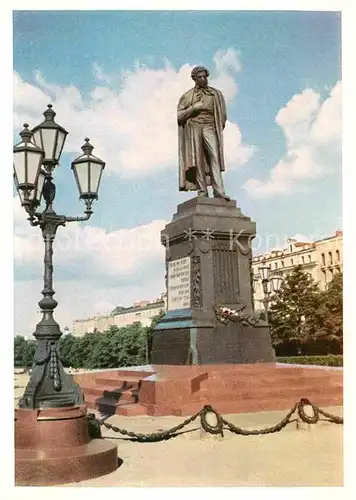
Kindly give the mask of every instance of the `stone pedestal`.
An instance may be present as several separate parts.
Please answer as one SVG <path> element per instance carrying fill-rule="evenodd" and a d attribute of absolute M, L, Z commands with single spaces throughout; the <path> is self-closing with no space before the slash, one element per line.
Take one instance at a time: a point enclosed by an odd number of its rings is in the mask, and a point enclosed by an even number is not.
<path fill-rule="evenodd" d="M 217 321 L 214 310 L 215 306 L 224 306 L 253 315 L 253 307 L 251 263 L 252 256 L 251 243 L 256 233 L 256 225 L 236 207 L 236 202 L 204 197 L 196 197 L 179 205 L 177 211 L 172 220 L 161 233 L 161 240 L 166 249 L 168 311 L 159 324 L 155 327 L 151 357 L 151 362 L 155 364 L 179 364 L 239 363 L 272 362 L 274 358 L 268 325 L 261 321 L 254 327 L 235 323 L 223 324 Z"/>
<path fill-rule="evenodd" d="M 107 474 L 116 470 L 118 462 L 116 445 L 103 439 L 91 439 L 88 432 L 88 422 L 85 404 L 71 407 L 40 409 L 33 410 L 21 409 L 15 409 L 15 485 L 20 486 L 40 486 L 55 485 L 81 481 Z"/>

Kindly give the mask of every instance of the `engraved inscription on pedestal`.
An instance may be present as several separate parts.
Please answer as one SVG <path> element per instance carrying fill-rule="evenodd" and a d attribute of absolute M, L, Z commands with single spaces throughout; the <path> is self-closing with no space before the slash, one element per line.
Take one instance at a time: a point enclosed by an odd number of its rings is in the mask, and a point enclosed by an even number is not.
<path fill-rule="evenodd" d="M 168 305 L 167 309 L 170 310 L 183 309 L 190 308 L 191 304 L 191 260 L 189 256 L 184 258 L 167 262 L 167 279 Z"/>

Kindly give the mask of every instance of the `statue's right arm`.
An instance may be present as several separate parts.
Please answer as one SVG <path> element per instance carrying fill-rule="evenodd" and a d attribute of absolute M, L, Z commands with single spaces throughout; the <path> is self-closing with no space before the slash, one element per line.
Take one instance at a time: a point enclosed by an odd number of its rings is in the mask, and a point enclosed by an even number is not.
<path fill-rule="evenodd" d="M 188 119 L 193 115 L 196 110 L 196 108 L 195 104 L 186 106 L 183 95 L 178 104 L 177 113 L 177 120 L 179 125 L 184 125 L 187 120 Z"/>

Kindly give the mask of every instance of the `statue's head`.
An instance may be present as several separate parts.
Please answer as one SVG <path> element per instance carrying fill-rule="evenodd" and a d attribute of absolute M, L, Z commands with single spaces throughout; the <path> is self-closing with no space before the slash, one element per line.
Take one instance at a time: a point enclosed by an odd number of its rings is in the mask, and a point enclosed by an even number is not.
<path fill-rule="evenodd" d="M 209 72 L 205 67 L 201 66 L 197 66 L 192 69 L 191 73 L 191 77 L 194 81 L 197 86 L 200 87 L 206 87 L 208 83 Z"/>

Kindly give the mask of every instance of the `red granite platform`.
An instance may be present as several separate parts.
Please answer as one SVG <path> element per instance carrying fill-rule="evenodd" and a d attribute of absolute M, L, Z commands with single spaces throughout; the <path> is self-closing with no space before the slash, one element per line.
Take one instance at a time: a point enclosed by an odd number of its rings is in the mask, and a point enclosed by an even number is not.
<path fill-rule="evenodd" d="M 99 410 L 105 414 L 136 415 L 144 414 L 153 416 L 164 415 L 190 415 L 198 411 L 206 404 L 210 404 L 220 412 L 226 414 L 290 409 L 301 397 L 305 397 L 319 406 L 343 405 L 343 370 L 324 367 L 314 367 L 286 365 L 275 363 L 256 363 L 247 365 L 232 364 L 183 366 L 175 365 L 150 365 L 112 370 L 83 373 L 74 375 L 74 379 L 81 387 L 84 393 L 87 407 Z"/>

